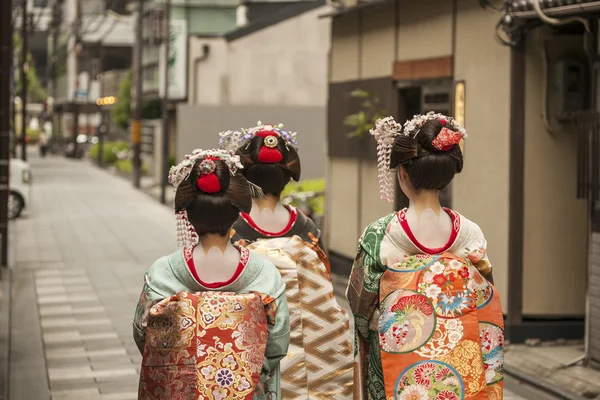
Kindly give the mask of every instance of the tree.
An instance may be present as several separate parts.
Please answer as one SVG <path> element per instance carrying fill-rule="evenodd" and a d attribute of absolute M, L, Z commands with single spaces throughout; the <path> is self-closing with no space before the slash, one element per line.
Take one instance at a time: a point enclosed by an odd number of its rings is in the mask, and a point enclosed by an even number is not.
<path fill-rule="evenodd" d="M 356 89 L 350 93 L 350 97 L 363 100 L 361 104 L 361 108 L 358 112 L 346 116 L 344 120 L 344 125 L 354 128 L 354 130 L 348 134 L 349 137 L 363 139 L 370 130 L 374 128 L 376 120 L 385 117 L 385 110 L 379 109 L 379 98 L 373 97 L 366 91 L 360 89 Z"/>
<path fill-rule="evenodd" d="M 131 100 L 132 78 L 132 70 L 129 69 L 119 84 L 118 97 L 118 101 L 112 110 L 112 117 L 116 124 L 123 129 L 127 129 L 129 126 L 131 118 Z"/>
<path fill-rule="evenodd" d="M 34 60 L 30 52 L 27 55 L 27 62 L 28 68 L 26 72 L 28 84 L 28 92 L 27 90 L 28 101 L 32 103 L 41 103 L 47 100 L 47 93 L 45 89 L 42 85 L 36 71 Z M 16 54 L 20 55 L 21 51 L 21 39 L 15 34 L 13 37 L 13 47 Z M 18 94 L 21 92 L 21 81 L 17 79 L 16 89 Z M 20 74 L 17 74 L 17 78 L 19 78 Z"/>

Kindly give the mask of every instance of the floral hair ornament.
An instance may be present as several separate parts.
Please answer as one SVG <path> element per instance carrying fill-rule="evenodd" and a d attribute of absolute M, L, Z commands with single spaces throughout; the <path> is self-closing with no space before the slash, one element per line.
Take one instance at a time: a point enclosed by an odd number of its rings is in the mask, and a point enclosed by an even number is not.
<path fill-rule="evenodd" d="M 463 137 L 460 133 L 456 132 L 444 127 L 432 142 L 433 147 L 440 151 L 448 151 L 452 149 L 455 145 L 459 144 Z"/>
<path fill-rule="evenodd" d="M 421 129 L 428 121 L 439 120 L 445 128 L 460 135 L 461 139 L 467 139 L 467 134 L 465 128 L 454 119 L 442 114 L 431 111 L 426 114 L 418 114 L 404 124 L 404 134 L 407 136 L 411 136 L 414 138 L 417 136 Z"/>
<path fill-rule="evenodd" d="M 390 161 L 391 153 L 395 137 L 402 133 L 402 126 L 398 123 L 390 116 L 376 121 L 374 128 L 370 130 L 370 134 L 374 137 L 377 143 L 378 165 L 378 174 L 381 198 L 389 202 L 393 202 L 394 196 L 394 172 L 390 168 Z"/>
<path fill-rule="evenodd" d="M 227 131 L 219 133 L 219 147 L 222 149 L 236 151 L 238 148 L 248 144 L 256 136 L 262 136 L 265 140 L 265 146 L 269 148 L 276 148 L 277 144 L 277 138 L 282 138 L 287 146 L 297 146 L 296 136 L 296 132 L 285 130 L 283 124 L 274 125 L 268 124 L 264 124 L 260 121 L 257 121 L 257 126 L 246 129 L 241 129 L 238 131 Z M 266 139 L 273 136 L 276 140 L 270 139 Z"/>
<path fill-rule="evenodd" d="M 189 176 L 195 164 L 200 163 L 199 167 L 201 173 L 195 184 L 197 189 L 208 194 L 220 192 L 221 188 L 218 178 L 214 172 L 216 167 L 215 160 L 221 160 L 226 164 L 231 174 L 235 175 L 239 169 L 243 168 L 239 158 L 230 151 L 220 150 L 207 150 L 195 149 L 191 155 L 186 155 L 178 165 L 171 167 L 168 178 L 170 183 L 176 190 Z M 197 233 L 188 219 L 187 212 L 184 208 L 183 210 L 176 211 L 177 237 L 178 246 L 188 247 L 197 245 L 199 239 Z"/>

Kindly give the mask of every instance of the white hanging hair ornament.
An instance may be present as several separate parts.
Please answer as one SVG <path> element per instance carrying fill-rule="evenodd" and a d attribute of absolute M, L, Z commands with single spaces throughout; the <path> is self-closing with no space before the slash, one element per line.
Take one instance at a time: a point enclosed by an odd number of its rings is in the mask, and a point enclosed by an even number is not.
<path fill-rule="evenodd" d="M 380 187 L 380 191 L 381 199 L 393 202 L 394 198 L 394 171 L 390 169 L 390 161 L 391 153 L 395 137 L 402 133 L 402 125 L 398 124 L 391 116 L 376 121 L 374 128 L 370 130 L 370 134 L 374 137 L 377 142 L 378 166 L 378 175 Z"/>
<path fill-rule="evenodd" d="M 297 146 L 296 136 L 297 132 L 288 131 L 284 129 L 284 125 L 280 123 L 276 125 L 264 124 L 260 121 L 258 121 L 257 126 L 246 129 L 241 129 L 238 131 L 226 131 L 219 133 L 219 148 L 221 149 L 235 151 L 239 148 L 247 144 L 255 137 L 256 133 L 263 131 L 271 131 L 275 133 L 284 140 L 286 146 Z"/>
<path fill-rule="evenodd" d="M 371 135 L 373 135 L 378 144 L 377 148 L 378 154 L 378 173 L 381 198 L 389 202 L 393 202 L 394 198 L 394 172 L 390 167 L 390 161 L 393 144 L 396 137 L 403 134 L 415 139 L 421 129 L 428 121 L 439 120 L 444 127 L 443 131 L 448 133 L 448 143 L 441 141 L 439 149 L 446 152 L 444 145 L 448 144 L 453 145 L 453 141 L 452 133 L 463 139 L 467 138 L 467 134 L 465 128 L 454 119 L 445 115 L 431 111 L 426 114 L 418 114 L 404 124 L 404 127 L 395 121 L 393 117 L 387 117 L 376 121 L 375 128 L 370 130 Z M 436 143 L 431 143 L 436 147 Z"/>
<path fill-rule="evenodd" d="M 231 175 L 235 175 L 239 169 L 243 168 L 242 164 L 240 161 L 239 156 L 235 155 L 231 151 L 219 150 L 205 150 L 197 149 L 192 152 L 192 155 L 186 155 L 180 163 L 170 169 L 168 177 L 169 182 L 176 190 L 183 181 L 188 178 L 194 165 L 200 161 L 209 158 L 219 159 L 225 163 L 229 169 Z M 176 219 L 177 241 L 179 247 L 190 247 L 198 244 L 199 238 L 192 224 L 189 222 L 186 210 L 176 212 Z"/>

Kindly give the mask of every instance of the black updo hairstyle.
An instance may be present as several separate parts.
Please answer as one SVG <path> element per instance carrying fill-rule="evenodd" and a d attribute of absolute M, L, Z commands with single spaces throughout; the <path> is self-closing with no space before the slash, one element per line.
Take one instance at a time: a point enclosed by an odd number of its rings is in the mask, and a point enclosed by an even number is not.
<path fill-rule="evenodd" d="M 265 194 L 270 194 L 279 197 L 285 186 L 289 183 L 290 179 L 299 180 L 301 171 L 300 159 L 296 150 L 292 145 L 286 145 L 285 141 L 281 137 L 277 136 L 277 145 L 275 148 L 281 153 L 283 157 L 282 161 L 275 163 L 262 163 L 258 161 L 259 152 L 264 144 L 264 138 L 260 136 L 255 136 L 247 143 L 238 149 L 236 154 L 240 156 L 241 161 L 244 167 L 242 172 L 249 181 L 260 187 Z"/>
<path fill-rule="evenodd" d="M 463 156 L 459 145 L 454 145 L 449 151 L 441 151 L 435 148 L 432 143 L 444 126 L 439 120 L 430 120 L 423 125 L 415 137 L 413 133 L 408 136 L 399 135 L 395 138 L 390 158 L 390 168 L 394 169 L 402 165 L 405 169 L 411 182 L 415 189 L 442 190 L 450 183 L 456 174 L 461 172 L 463 168 Z M 452 130 L 451 124 L 447 123 L 446 127 Z"/>
<path fill-rule="evenodd" d="M 198 160 L 193 166 L 191 172 L 187 178 L 181 182 L 176 191 L 175 202 L 175 211 L 179 212 L 185 210 L 189 221 L 195 229 L 199 236 L 210 233 L 222 235 L 226 235 L 239 216 L 240 211 L 249 213 L 252 205 L 252 200 L 249 183 L 240 172 L 232 176 L 224 160 L 214 159 L 215 167 L 214 172 L 218 178 L 221 190 L 215 193 L 205 193 L 198 189 L 197 180 L 201 176 L 200 165 L 203 160 Z"/>

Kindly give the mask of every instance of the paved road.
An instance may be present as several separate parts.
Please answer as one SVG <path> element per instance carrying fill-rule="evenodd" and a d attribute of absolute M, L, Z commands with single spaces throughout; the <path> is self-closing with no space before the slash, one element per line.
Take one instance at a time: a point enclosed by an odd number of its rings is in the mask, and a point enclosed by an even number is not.
<path fill-rule="evenodd" d="M 16 224 L 16 264 L 13 276 L 11 367 L 11 400 L 56 400 L 87 399 L 121 400 L 136 399 L 137 377 L 141 360 L 131 334 L 131 320 L 141 288 L 143 274 L 155 259 L 175 249 L 175 226 L 171 211 L 148 196 L 134 189 L 128 182 L 83 162 L 56 158 L 40 159 L 33 157 L 32 162 L 34 181 L 33 204 Z M 505 399 L 539 399 L 548 397 L 521 397 L 507 391 Z"/>

